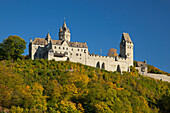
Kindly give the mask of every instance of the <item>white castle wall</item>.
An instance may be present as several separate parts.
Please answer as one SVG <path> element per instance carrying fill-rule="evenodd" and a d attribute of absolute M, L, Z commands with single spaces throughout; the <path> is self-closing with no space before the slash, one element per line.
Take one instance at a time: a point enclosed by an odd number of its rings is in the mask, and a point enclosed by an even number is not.
<path fill-rule="evenodd" d="M 87 58 L 87 63 L 85 64 L 93 67 L 97 67 L 97 63 L 99 62 L 100 68 L 101 69 L 103 68 L 102 65 L 104 64 L 104 69 L 110 71 L 117 71 L 118 65 L 119 65 L 121 72 L 124 71 L 128 71 L 128 67 L 129 67 L 126 60 L 123 58 L 118 58 L 118 61 L 116 61 L 114 57 L 101 56 L 95 55 L 89 55 Z"/>
<path fill-rule="evenodd" d="M 164 81 L 170 82 L 170 76 L 169 76 L 162 74 L 158 74 L 148 73 L 144 76 L 146 76 L 156 79 Z"/>

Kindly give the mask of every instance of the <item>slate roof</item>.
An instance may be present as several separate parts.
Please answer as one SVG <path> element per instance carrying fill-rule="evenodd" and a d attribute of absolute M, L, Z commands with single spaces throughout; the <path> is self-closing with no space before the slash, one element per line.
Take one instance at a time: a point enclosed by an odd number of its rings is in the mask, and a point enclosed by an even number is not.
<path fill-rule="evenodd" d="M 67 42 L 68 46 L 73 47 L 87 48 L 88 47 L 86 43 L 85 41 L 85 43 L 77 42 Z M 31 43 L 38 45 L 47 45 L 47 40 L 46 40 L 43 38 L 35 38 L 33 42 Z M 55 45 L 62 45 L 63 41 L 61 40 L 52 40 L 52 44 Z"/>
<path fill-rule="evenodd" d="M 35 38 L 33 42 L 31 43 L 38 45 L 47 45 L 47 40 L 46 40 L 43 38 Z"/>
<path fill-rule="evenodd" d="M 139 61 L 135 61 L 137 62 L 137 67 L 147 67 L 147 64 L 143 62 Z"/>
<path fill-rule="evenodd" d="M 85 41 L 85 43 L 75 42 L 68 42 L 68 45 L 71 47 L 78 47 L 87 48 L 88 47 L 86 43 Z"/>
<path fill-rule="evenodd" d="M 123 33 L 122 36 L 125 40 L 126 42 L 130 42 L 133 43 L 128 33 Z"/>

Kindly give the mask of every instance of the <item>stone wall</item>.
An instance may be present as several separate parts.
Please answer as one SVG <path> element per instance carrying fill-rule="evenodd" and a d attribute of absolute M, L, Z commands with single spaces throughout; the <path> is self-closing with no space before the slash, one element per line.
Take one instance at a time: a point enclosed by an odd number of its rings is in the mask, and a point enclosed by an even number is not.
<path fill-rule="evenodd" d="M 170 82 L 170 76 L 165 75 L 163 74 L 159 74 L 147 73 L 148 74 L 144 76 L 146 76 L 156 79 L 164 81 Z"/>

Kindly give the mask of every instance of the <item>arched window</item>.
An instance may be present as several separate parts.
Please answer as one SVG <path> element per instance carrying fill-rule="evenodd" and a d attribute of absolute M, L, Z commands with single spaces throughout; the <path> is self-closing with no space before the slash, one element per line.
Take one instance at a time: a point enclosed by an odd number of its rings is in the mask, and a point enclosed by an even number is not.
<path fill-rule="evenodd" d="M 100 68 L 100 62 L 97 62 L 96 67 L 96 68 Z"/>
<path fill-rule="evenodd" d="M 103 61 L 101 69 L 105 69 L 105 63 Z"/>
<path fill-rule="evenodd" d="M 121 73 L 121 70 L 119 64 L 117 67 L 117 71 Z"/>

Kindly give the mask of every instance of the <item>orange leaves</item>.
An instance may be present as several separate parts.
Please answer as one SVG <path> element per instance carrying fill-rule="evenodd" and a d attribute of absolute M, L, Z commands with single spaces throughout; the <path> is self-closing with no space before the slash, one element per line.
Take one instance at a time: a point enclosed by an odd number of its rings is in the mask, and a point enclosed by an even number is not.
<path fill-rule="evenodd" d="M 109 49 L 109 50 L 107 54 L 107 56 L 114 57 L 118 56 L 117 51 L 116 49 L 113 48 Z"/>
<path fill-rule="evenodd" d="M 84 108 L 83 108 L 81 103 L 78 103 L 77 108 L 79 110 L 82 112 L 84 112 Z"/>

